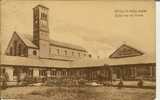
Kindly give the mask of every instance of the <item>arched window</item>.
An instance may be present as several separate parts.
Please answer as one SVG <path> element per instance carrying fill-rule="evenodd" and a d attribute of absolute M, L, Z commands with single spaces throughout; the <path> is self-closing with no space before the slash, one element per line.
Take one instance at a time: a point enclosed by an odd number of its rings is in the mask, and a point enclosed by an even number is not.
<path fill-rule="evenodd" d="M 43 20 L 47 20 L 47 14 L 43 13 L 41 13 L 41 19 Z"/>
<path fill-rule="evenodd" d="M 13 56 L 11 55 L 13 55 L 12 49 L 14 48 L 10 47 L 10 51 L 9 55 Z"/>
<path fill-rule="evenodd" d="M 22 47 L 21 44 L 19 44 L 18 49 L 18 56 L 21 56 Z"/>
<path fill-rule="evenodd" d="M 14 56 L 18 55 L 17 54 L 17 41 L 14 41 Z"/>
<path fill-rule="evenodd" d="M 23 49 L 23 55 L 26 56 L 27 54 L 27 48 L 25 46 Z"/>

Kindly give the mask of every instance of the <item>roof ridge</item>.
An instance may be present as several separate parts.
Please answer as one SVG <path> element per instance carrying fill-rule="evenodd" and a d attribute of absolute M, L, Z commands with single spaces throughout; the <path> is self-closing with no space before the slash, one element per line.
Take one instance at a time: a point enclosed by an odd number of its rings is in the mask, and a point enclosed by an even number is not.
<path fill-rule="evenodd" d="M 64 42 L 51 39 L 50 40 L 51 45 L 54 45 L 59 46 L 57 45 L 61 46 L 66 47 L 73 49 L 76 49 L 86 51 L 86 49 L 79 45 L 71 44 L 73 43 L 68 43 Z"/>
<path fill-rule="evenodd" d="M 68 48 L 70 49 L 74 49 L 84 51 L 86 52 L 86 49 L 79 45 L 71 44 L 73 43 L 68 43 L 60 41 L 55 40 L 53 39 L 49 39 L 51 45 L 54 45 Z M 33 42 L 33 35 L 29 34 L 24 34 L 15 32 L 22 38 L 23 38 L 23 41 L 24 39 L 24 38 L 31 42 L 34 46 L 36 44 L 33 44 L 32 40 Z M 26 41 L 24 41 L 24 42 L 25 42 Z"/>
<path fill-rule="evenodd" d="M 37 46 L 32 42 L 33 41 L 29 39 L 26 34 L 23 34 L 16 32 L 13 33 L 16 34 L 20 37 L 19 38 L 23 39 L 22 40 L 25 44 L 26 45 L 29 47 L 37 48 Z"/>

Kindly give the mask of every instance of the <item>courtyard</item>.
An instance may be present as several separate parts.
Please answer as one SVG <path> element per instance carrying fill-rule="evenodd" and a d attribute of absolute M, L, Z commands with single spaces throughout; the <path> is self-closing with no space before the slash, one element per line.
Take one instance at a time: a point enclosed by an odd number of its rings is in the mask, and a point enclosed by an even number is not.
<path fill-rule="evenodd" d="M 149 89 L 131 88 L 123 88 L 119 89 L 116 87 L 107 87 L 103 86 L 93 87 L 89 86 L 81 87 L 61 87 L 56 86 L 52 87 L 42 86 L 35 87 L 37 86 L 28 86 L 24 87 L 12 87 L 1 91 L 1 96 L 5 98 L 15 98 L 19 100 L 153 100 L 155 97 L 155 89 Z"/>

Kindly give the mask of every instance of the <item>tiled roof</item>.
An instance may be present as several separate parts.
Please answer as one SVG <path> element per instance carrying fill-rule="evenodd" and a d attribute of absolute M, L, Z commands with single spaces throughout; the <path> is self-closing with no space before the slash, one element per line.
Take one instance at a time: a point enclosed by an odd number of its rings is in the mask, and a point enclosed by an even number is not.
<path fill-rule="evenodd" d="M 111 66 L 127 65 L 142 64 L 148 64 L 150 63 L 155 64 L 156 60 L 155 62 L 155 57 L 151 56 L 139 56 L 126 58 L 118 59 L 108 59 L 110 58 L 102 59 L 85 58 L 83 59 L 77 60 L 70 62 L 71 61 L 58 62 L 56 62 L 60 60 L 45 59 L 35 58 L 24 57 L 12 56 L 8 56 L 4 55 L 6 56 L 1 56 L 1 64 L 4 65 L 14 65 L 27 66 L 44 67 L 48 67 L 65 68 L 79 68 L 94 67 L 98 67 L 106 65 Z M 65 62 L 67 63 L 64 63 Z"/>
<path fill-rule="evenodd" d="M 107 65 L 112 66 L 127 65 L 142 64 L 154 63 L 156 62 L 156 58 L 153 56 L 145 55 L 141 55 L 143 56 L 138 56 L 125 58 L 117 59 L 112 59 L 108 58 L 102 59 L 93 59 L 89 58 L 85 59 L 81 59 L 73 62 L 71 64 L 72 67 L 87 67 L 102 66 Z"/>
<path fill-rule="evenodd" d="M 57 41 L 53 40 L 50 40 L 50 45 L 58 46 L 61 47 L 71 49 L 78 50 L 86 52 L 86 49 L 80 46 L 67 43 Z M 19 34 L 18 32 L 18 34 L 20 37 L 24 42 L 27 46 L 37 48 L 37 46 L 33 44 L 32 40 L 33 42 L 33 38 L 32 35 L 28 34 Z"/>
<path fill-rule="evenodd" d="M 155 64 L 156 63 L 156 59 L 154 54 L 149 55 L 149 54 L 146 53 L 140 56 L 130 57 L 115 59 L 111 59 L 108 57 L 104 59 L 99 59 L 87 58 L 79 59 L 72 61 L 72 59 L 71 59 L 67 61 L 57 62 L 61 60 L 57 60 L 54 58 L 47 59 L 33 58 L 25 57 L 11 56 L 7 56 L 5 55 L 1 56 L 1 64 L 4 65 L 14 65 L 27 66 L 44 67 L 68 68 L 80 68 L 91 67 L 95 67 L 107 65 L 112 66 L 126 65 L 143 64 L 147 64 L 151 63 Z M 52 45 L 61 46 L 63 46 L 68 48 L 84 50 L 84 49 L 78 46 L 73 45 L 60 42 L 54 41 L 52 41 Z M 32 40 L 33 39 L 29 36 L 25 36 L 19 35 L 28 46 L 33 46 L 35 45 L 31 42 Z"/>
<path fill-rule="evenodd" d="M 104 66 L 105 62 L 105 60 L 103 59 L 95 59 L 89 58 L 85 58 L 83 59 L 77 60 L 71 63 L 71 66 L 74 68 L 89 67 L 93 67 L 100 66 Z"/>
<path fill-rule="evenodd" d="M 125 58 L 115 59 L 107 59 L 107 63 L 110 65 L 122 65 L 137 64 L 143 64 L 152 63 L 156 63 L 156 57 L 155 56 L 143 55 L 142 56 L 138 56 Z"/>
<path fill-rule="evenodd" d="M 44 59 L 36 58 L 24 57 L 14 56 L 10 56 L 2 55 L 1 58 L 1 63 L 2 67 L 3 65 L 18 66 L 33 67 L 50 67 L 67 68 L 71 66 L 69 65 L 70 63 L 66 61 L 62 62 L 64 61 L 59 62 L 59 60 Z"/>
<path fill-rule="evenodd" d="M 80 46 L 67 43 L 57 41 L 53 40 L 50 40 L 50 44 L 52 45 L 59 46 L 65 48 L 73 49 L 82 51 L 86 51 L 86 49 L 84 49 L 84 48 Z"/>
<path fill-rule="evenodd" d="M 27 35 L 18 33 L 16 31 L 16 33 L 22 40 L 28 47 L 39 48 L 34 44 L 33 44 L 31 39 L 33 38 L 31 38 Z"/>

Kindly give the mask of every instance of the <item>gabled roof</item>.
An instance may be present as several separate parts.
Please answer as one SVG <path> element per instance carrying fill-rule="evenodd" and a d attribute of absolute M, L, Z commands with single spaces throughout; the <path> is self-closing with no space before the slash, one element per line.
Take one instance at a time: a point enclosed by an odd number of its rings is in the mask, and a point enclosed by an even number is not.
<path fill-rule="evenodd" d="M 128 57 L 120 59 L 112 59 L 108 58 L 100 59 L 87 58 L 74 61 L 71 63 L 72 68 L 89 67 L 102 66 L 106 65 L 111 66 L 117 66 L 126 65 L 130 65 L 145 64 L 154 64 L 156 63 L 156 59 L 155 56 L 151 55 L 153 56 L 149 55 L 141 55 L 143 56 Z"/>
<path fill-rule="evenodd" d="M 56 41 L 54 40 L 50 40 L 50 45 L 58 46 L 59 47 L 71 49 L 76 50 L 87 52 L 86 49 L 80 46 L 67 43 Z M 14 33 L 18 35 L 28 47 L 38 48 L 34 43 L 33 45 L 33 41 L 32 43 L 33 39 L 32 35 L 28 34 L 22 34 L 15 32 Z"/>
<path fill-rule="evenodd" d="M 131 57 L 144 55 L 142 54 L 144 53 L 128 45 L 124 44 L 122 45 L 109 56 L 109 58 L 122 58 Z"/>
<path fill-rule="evenodd" d="M 133 65 L 131 66 L 142 64 L 155 64 L 156 62 L 156 60 L 154 56 L 145 55 L 139 56 L 131 57 L 120 59 L 108 59 L 110 58 L 103 59 L 99 59 L 87 58 L 76 60 L 72 62 L 68 61 L 67 63 L 62 62 L 62 63 L 56 61 L 58 60 L 47 59 L 31 58 L 27 57 L 11 56 L 1 55 L 1 65 L 12 65 L 12 66 L 16 65 L 30 67 L 28 66 L 39 67 L 47 67 L 64 68 L 82 68 L 97 67 L 106 66 L 104 67 L 113 66 L 122 66 L 126 67 L 123 65 Z"/>
<path fill-rule="evenodd" d="M 53 40 L 50 40 L 50 45 L 58 46 L 61 47 L 71 49 L 78 50 L 86 52 L 86 49 L 80 46 L 67 43 L 57 41 Z"/>
<path fill-rule="evenodd" d="M 108 65 L 116 66 L 115 65 L 117 66 L 118 65 L 128 65 L 141 64 L 145 64 L 154 63 L 155 64 L 156 63 L 156 59 L 155 55 L 149 55 L 145 54 L 140 56 L 129 57 L 117 59 L 112 59 L 108 58 L 106 61 Z"/>
<path fill-rule="evenodd" d="M 32 9 L 39 7 L 40 7 L 48 9 L 50 8 L 47 8 L 47 7 L 40 4 L 38 5 Z"/>
<path fill-rule="evenodd" d="M 82 67 L 87 67 L 102 66 L 106 65 L 113 66 L 129 65 L 144 64 L 155 64 L 156 62 L 156 58 L 154 54 L 149 54 L 145 53 L 145 54 L 138 50 L 132 47 L 125 44 L 121 45 L 116 51 L 115 49 L 115 52 L 108 57 L 103 59 L 97 59 L 89 58 L 77 60 L 71 63 L 71 64 L 73 68 Z M 129 55 L 124 55 L 124 53 L 128 50 L 132 53 L 126 53 Z M 114 58 L 120 58 L 118 59 L 112 59 Z M 119 55 L 119 51 L 120 53 L 122 55 Z"/>
<path fill-rule="evenodd" d="M 39 48 L 34 44 L 33 44 L 31 39 L 33 38 L 31 38 L 26 35 L 15 32 L 14 32 L 13 36 L 15 34 L 19 36 L 21 40 L 25 43 L 26 46 L 34 48 Z"/>

